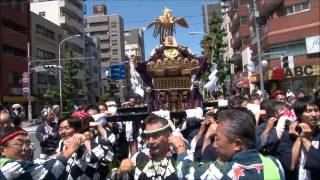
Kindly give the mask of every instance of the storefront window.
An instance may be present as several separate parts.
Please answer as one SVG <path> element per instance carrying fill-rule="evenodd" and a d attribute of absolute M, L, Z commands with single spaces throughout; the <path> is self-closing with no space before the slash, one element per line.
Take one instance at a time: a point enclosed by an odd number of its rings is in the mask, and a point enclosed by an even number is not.
<path fill-rule="evenodd" d="M 305 91 L 306 87 L 305 81 L 301 79 L 295 79 L 297 80 L 293 80 L 292 83 L 292 90 L 295 92 L 300 91 L 298 90 L 302 90 Z"/>

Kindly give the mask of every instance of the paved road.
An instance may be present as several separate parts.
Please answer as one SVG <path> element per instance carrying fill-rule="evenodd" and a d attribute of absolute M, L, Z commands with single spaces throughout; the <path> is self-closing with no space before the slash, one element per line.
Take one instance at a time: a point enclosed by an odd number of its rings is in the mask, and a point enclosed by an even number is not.
<path fill-rule="evenodd" d="M 34 125 L 32 126 L 25 127 L 22 129 L 25 129 L 28 133 L 28 135 L 32 143 L 34 143 L 35 147 L 34 158 L 35 159 L 40 157 L 40 146 L 38 140 L 36 138 L 35 132 L 38 125 Z"/>

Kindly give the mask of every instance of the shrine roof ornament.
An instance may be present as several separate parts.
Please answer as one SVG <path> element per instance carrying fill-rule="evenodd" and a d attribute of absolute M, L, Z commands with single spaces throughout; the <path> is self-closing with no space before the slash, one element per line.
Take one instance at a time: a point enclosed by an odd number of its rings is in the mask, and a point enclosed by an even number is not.
<path fill-rule="evenodd" d="M 147 26 L 147 29 L 152 28 L 150 27 L 154 26 L 154 31 L 153 36 L 156 38 L 159 34 L 160 38 L 160 41 L 161 45 L 164 41 L 164 38 L 167 36 L 173 36 L 173 34 L 175 31 L 175 24 L 177 24 L 183 27 L 188 28 L 188 26 L 187 21 L 183 18 L 178 18 L 174 16 L 172 16 L 172 10 L 166 7 L 164 7 L 163 14 L 157 18 L 151 23 Z"/>

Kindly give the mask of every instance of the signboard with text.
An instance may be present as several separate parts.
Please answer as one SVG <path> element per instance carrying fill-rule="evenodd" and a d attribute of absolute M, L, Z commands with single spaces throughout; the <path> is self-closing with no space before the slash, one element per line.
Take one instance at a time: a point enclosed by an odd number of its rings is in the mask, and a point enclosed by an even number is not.
<path fill-rule="evenodd" d="M 318 35 L 319 36 L 306 37 L 305 41 L 306 43 L 307 54 L 319 53 L 320 51 L 320 36 Z"/>

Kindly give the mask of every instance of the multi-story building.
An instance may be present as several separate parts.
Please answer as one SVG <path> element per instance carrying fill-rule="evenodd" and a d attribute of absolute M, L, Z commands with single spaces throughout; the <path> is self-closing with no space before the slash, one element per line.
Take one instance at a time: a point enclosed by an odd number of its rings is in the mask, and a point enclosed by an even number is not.
<path fill-rule="evenodd" d="M 129 30 L 125 30 L 124 36 L 125 40 L 125 51 L 126 57 L 130 65 L 130 70 L 129 72 L 133 73 L 134 65 L 136 63 L 138 63 L 134 61 L 144 61 L 145 57 L 144 38 L 144 33 L 143 29 L 127 29 Z M 135 93 L 133 92 L 132 85 L 131 83 L 128 83 L 127 90 L 128 91 L 130 96 L 135 96 Z M 136 77 L 138 82 L 142 84 L 142 79 L 137 77 Z M 130 82 L 130 79 L 132 74 L 131 74 L 127 76 L 127 81 Z"/>
<path fill-rule="evenodd" d="M 91 93 L 87 93 L 88 97 L 88 103 L 90 104 L 94 104 L 98 102 L 100 97 L 101 87 L 101 73 L 100 68 L 101 64 L 100 53 L 100 40 L 97 38 L 91 37 L 87 37 L 86 35 L 85 48 L 85 55 L 86 57 L 90 57 L 92 58 L 88 61 L 87 67 L 87 71 L 90 78 L 90 84 L 88 89 L 87 90 Z"/>
<path fill-rule="evenodd" d="M 61 53 L 61 58 L 71 58 L 66 56 L 72 53 L 72 58 L 77 58 L 76 62 L 80 64 L 78 74 L 74 77 L 78 84 L 78 90 L 76 95 L 72 97 L 73 101 L 78 104 L 84 103 L 85 95 L 84 83 L 85 73 L 83 68 L 87 63 L 87 59 L 84 58 L 85 52 L 84 24 L 83 13 L 83 7 L 84 5 L 82 0 L 33 0 L 30 6 L 31 11 L 62 27 L 64 32 L 64 36 L 67 40 L 63 39 L 59 44 L 65 48 L 65 53 Z M 64 62 L 62 62 L 62 67 L 64 67 Z M 82 57 L 84 59 L 78 59 Z M 75 36 L 72 38 L 68 37 Z M 75 35 L 80 35 L 76 37 Z"/>
<path fill-rule="evenodd" d="M 18 103 L 22 104 L 27 102 L 27 98 L 22 96 L 22 74 L 27 71 L 27 43 L 30 42 L 30 37 L 29 33 L 30 25 L 30 18 L 29 3 L 17 3 L 17 1 L 3 0 L 0 6 L 0 73 L 0 102 L 7 104 Z"/>
<path fill-rule="evenodd" d="M 230 3 L 230 7 L 228 15 L 231 21 L 229 25 L 230 27 L 230 31 L 232 35 L 231 44 L 232 49 L 233 47 L 233 54 L 232 58 L 234 65 L 234 74 L 232 80 L 237 87 L 244 89 L 246 94 L 250 92 L 250 86 L 249 79 L 250 73 L 248 69 L 250 62 L 251 57 L 250 40 L 250 33 L 249 12 L 250 6 L 249 4 L 250 0 L 231 0 Z"/>
<path fill-rule="evenodd" d="M 84 35 L 83 10 L 83 0 L 34 0 L 30 5 L 31 11 L 41 16 L 63 28 L 65 37 L 76 35 Z M 84 57 L 84 48 L 85 44 L 83 36 L 75 38 L 69 39 L 65 44 L 66 50 L 72 49 L 73 53 L 78 57 Z"/>
<path fill-rule="evenodd" d="M 236 9 L 236 11 L 231 13 L 231 20 L 232 22 L 231 29 L 234 33 L 233 40 L 233 45 L 235 52 L 242 50 L 242 65 L 244 66 L 252 60 L 254 64 L 257 64 L 257 44 L 259 41 L 261 45 L 261 55 L 264 67 L 260 67 L 263 68 L 263 76 L 265 88 L 269 93 L 276 89 L 290 89 L 294 91 L 303 90 L 309 93 L 318 85 L 314 84 L 319 76 L 320 50 L 320 31 L 319 33 L 320 25 L 319 15 L 320 11 L 320 2 L 317 0 L 272 0 L 268 1 L 262 0 L 255 0 L 258 14 L 253 12 L 253 0 L 248 1 L 242 0 L 233 0 L 230 9 Z M 259 66 L 256 65 L 250 77 L 251 84 L 259 85 Z M 242 79 L 247 79 L 246 68 L 243 68 L 242 72 L 237 73 L 242 75 Z M 256 37 L 255 22 L 258 23 L 260 40 Z M 241 76 L 236 76 L 235 81 L 241 82 Z M 247 26 L 250 26 L 250 31 L 248 32 Z M 239 18 L 239 21 L 232 23 Z M 237 23 L 238 26 L 232 27 Z"/>
<path fill-rule="evenodd" d="M 34 102 L 33 106 L 36 112 L 40 112 L 41 109 L 45 102 L 43 102 L 42 97 L 47 90 L 59 92 L 59 89 L 57 69 L 51 71 L 45 71 L 45 69 L 39 69 L 43 72 L 37 72 L 35 69 L 36 66 L 51 65 L 58 65 L 58 47 L 59 43 L 64 37 L 63 29 L 59 26 L 37 14 L 31 12 L 31 58 L 32 80 L 32 86 L 31 91 L 34 97 Z M 58 102 L 55 103 L 59 104 Z"/>
<path fill-rule="evenodd" d="M 91 37 L 96 37 L 100 39 L 100 47 L 101 67 L 102 71 L 108 71 L 111 64 L 125 63 L 126 57 L 125 59 L 124 31 L 123 18 L 119 15 L 107 15 L 107 11 L 105 5 L 97 5 L 93 7 L 93 15 L 85 18 L 86 27 L 85 30 L 86 34 Z M 104 77 L 101 85 L 103 90 L 102 93 L 104 95 L 108 95 L 109 90 L 110 86 L 110 80 L 108 77 Z M 121 86 L 119 82 L 120 87 L 127 85 L 126 81 L 124 81 Z M 122 91 L 124 93 L 120 96 L 125 97 L 128 92 Z"/>
<path fill-rule="evenodd" d="M 302 89 L 308 93 L 312 92 L 312 88 L 319 88 L 320 84 L 320 30 L 320 21 L 319 17 L 320 11 L 320 2 L 317 0 L 310 0 L 302 1 L 298 0 L 294 1 L 290 0 L 273 0 L 267 3 L 260 0 L 256 2 L 257 4 L 257 9 L 260 13 L 259 26 L 260 39 L 261 45 L 262 59 L 268 63 L 264 70 L 265 75 L 264 78 L 266 89 L 270 92 L 277 88 L 280 89 L 290 89 L 295 92 Z M 256 51 L 256 43 L 252 43 L 254 54 Z M 289 61 L 287 63 L 283 61 Z"/>
<path fill-rule="evenodd" d="M 130 57 L 132 55 L 136 55 L 140 56 L 143 61 L 145 58 L 144 38 L 144 34 L 143 29 L 129 29 L 124 31 L 125 47 L 125 52 L 126 56 Z"/>

